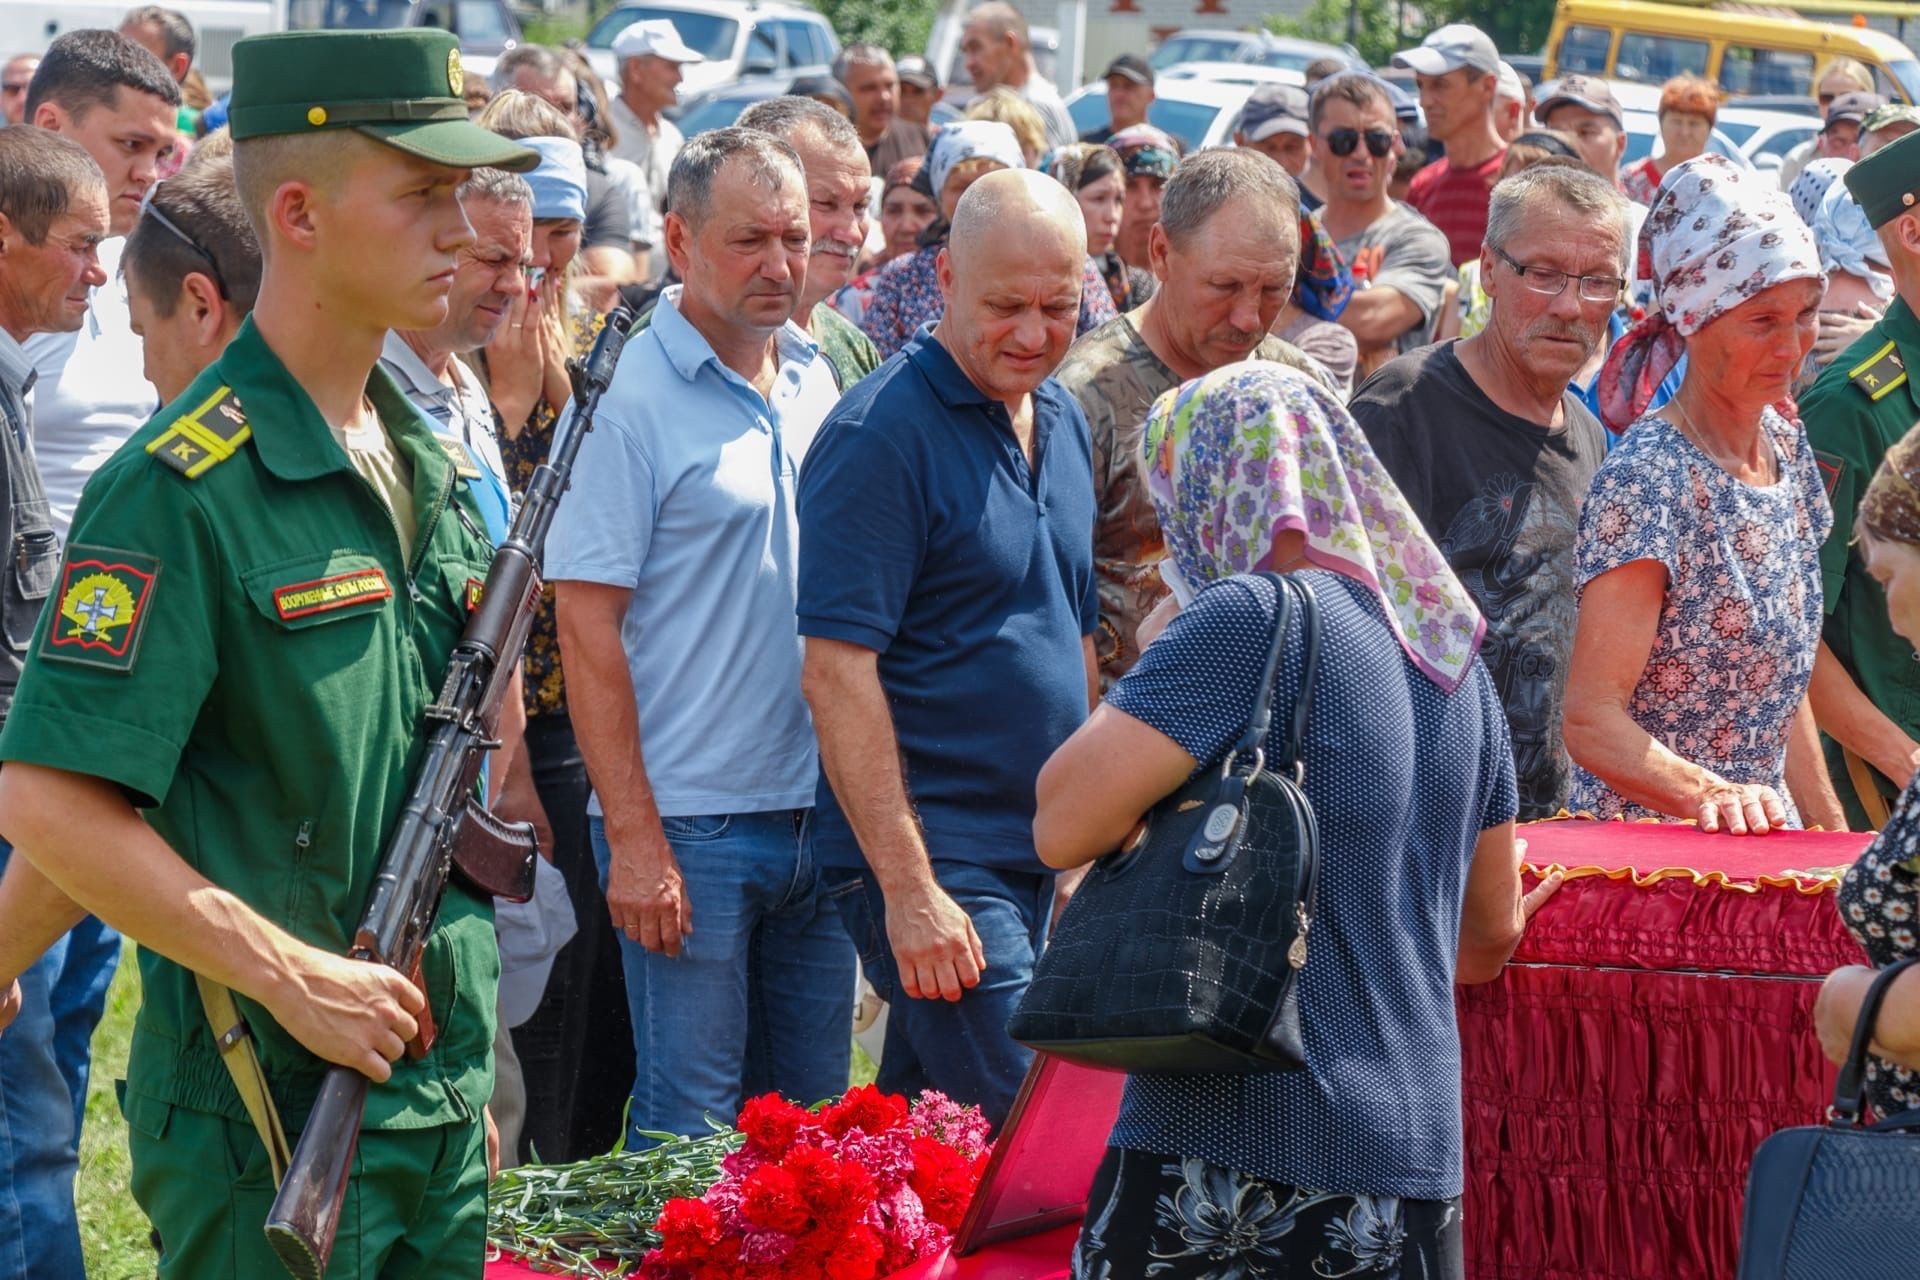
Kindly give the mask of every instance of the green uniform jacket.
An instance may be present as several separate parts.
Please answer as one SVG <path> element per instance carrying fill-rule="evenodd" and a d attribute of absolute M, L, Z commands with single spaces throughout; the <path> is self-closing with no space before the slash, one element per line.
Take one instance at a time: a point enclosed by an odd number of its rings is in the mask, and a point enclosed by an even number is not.
<path fill-rule="evenodd" d="M 1891 628 L 1883 588 L 1870 577 L 1852 540 L 1857 507 L 1886 452 L 1920 420 L 1920 390 L 1905 372 L 1920 360 L 1920 322 L 1904 300 L 1895 299 L 1883 319 L 1838 357 L 1800 400 L 1802 416 L 1834 510 L 1834 526 L 1821 554 L 1826 620 L 1822 636 L 1869 700 L 1910 735 L 1920 736 L 1920 663 L 1911 644 Z M 1865 823 L 1845 768 L 1829 770 L 1852 821 Z M 1907 780 L 1879 779 L 1884 797 L 1896 798 Z M 1837 749 L 1829 749 L 1830 762 L 1839 760 Z"/>
<path fill-rule="evenodd" d="M 407 559 L 390 509 L 353 467 L 314 406 L 248 320 L 217 362 L 118 451 L 87 486 L 74 520 L 61 578 L 35 636 L 0 746 L 0 757 L 105 778 L 123 787 L 154 829 L 189 865 L 307 943 L 344 954 L 424 745 L 422 717 L 465 622 L 469 583 L 484 578 L 491 556 L 478 513 L 428 424 L 377 367 L 367 391 L 411 471 L 418 526 Z M 477 1118 L 490 1093 L 498 962 L 489 903 L 456 886 L 447 891 L 423 967 L 440 1039 L 424 1060 L 397 1062 L 391 1081 L 370 1091 L 367 1128 L 421 1128 Z M 171 1106 L 247 1119 L 215 1047 L 190 972 L 143 948 L 140 955 L 144 994 L 128 1063 L 128 1122 L 157 1137 Z M 325 1067 L 252 1002 L 240 1001 L 288 1130 L 302 1125 Z"/>

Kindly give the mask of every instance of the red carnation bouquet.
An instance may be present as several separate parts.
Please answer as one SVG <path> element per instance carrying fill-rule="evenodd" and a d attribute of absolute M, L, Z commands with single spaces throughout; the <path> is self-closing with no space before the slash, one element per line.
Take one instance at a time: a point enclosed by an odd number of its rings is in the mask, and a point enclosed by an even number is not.
<path fill-rule="evenodd" d="M 662 1243 L 646 1255 L 640 1273 L 644 1280 L 876 1280 L 946 1247 L 967 1209 L 987 1162 L 989 1126 L 980 1112 L 929 1090 L 910 1106 L 904 1098 L 862 1085 L 817 1111 L 799 1107 L 770 1094 L 747 1102 L 736 1125 L 745 1143 L 722 1163 L 723 1176 L 700 1197 L 668 1200 L 654 1225 Z"/>

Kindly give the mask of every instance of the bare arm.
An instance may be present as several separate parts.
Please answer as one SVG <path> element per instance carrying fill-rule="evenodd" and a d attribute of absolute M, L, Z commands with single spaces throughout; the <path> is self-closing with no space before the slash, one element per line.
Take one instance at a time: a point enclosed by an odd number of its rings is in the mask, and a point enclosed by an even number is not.
<path fill-rule="evenodd" d="M 1565 743 L 1572 758 L 1628 800 L 1676 818 L 1697 818 L 1703 831 L 1762 834 L 1785 823 L 1784 805 L 1771 788 L 1730 783 L 1668 749 L 1633 720 L 1627 707 L 1651 654 L 1666 587 L 1666 570 L 1658 561 L 1638 560 L 1610 570 L 1588 582 L 1581 600 L 1566 695 Z"/>
<path fill-rule="evenodd" d="M 86 916 L 86 911 L 44 877 L 25 856 L 10 857 L 4 875 L 0 877 L 0 1032 L 18 1016 L 22 1000 L 18 980 L 59 938 Z"/>
<path fill-rule="evenodd" d="M 1337 321 L 1353 333 L 1362 352 L 1387 345 L 1422 321 L 1419 307 L 1403 293 L 1390 287 L 1377 286 L 1354 292 Z"/>
<path fill-rule="evenodd" d="M 649 950 L 675 956 L 693 928 L 691 905 L 678 864 L 666 837 L 645 768 L 636 701 L 620 627 L 632 595 L 630 588 L 580 581 L 556 582 L 557 631 L 568 683 L 569 711 L 588 772 L 600 802 L 611 855 L 606 896 L 613 924 Z"/>
<path fill-rule="evenodd" d="M 1103 702 L 1077 731 L 1053 753 L 1038 777 L 1035 843 L 1042 861 L 1060 870 L 1076 869 L 1120 848 L 1129 833 L 1153 805 L 1180 787 L 1199 763 L 1176 742 L 1149 725 Z"/>
<path fill-rule="evenodd" d="M 1475 846 L 1463 903 L 1456 960 L 1456 983 L 1475 984 L 1496 980 L 1523 936 L 1526 925 L 1538 908 L 1559 889 L 1564 877 L 1555 870 L 1529 893 L 1522 895 L 1520 870 L 1527 845 L 1515 837 L 1515 825 L 1512 821 L 1482 831 Z"/>
<path fill-rule="evenodd" d="M 1920 765 L 1920 746 L 1858 689 L 1845 667 L 1823 641 L 1820 645 L 1808 698 L 1818 727 L 1896 784 L 1905 784 Z"/>
<path fill-rule="evenodd" d="M 1829 831 L 1847 831 L 1847 820 L 1827 769 L 1809 697 L 1803 699 L 1790 725 L 1785 768 L 1785 782 L 1806 827 L 1817 826 Z"/>
<path fill-rule="evenodd" d="M 1833 1062 L 1844 1061 L 1864 998 L 1877 970 L 1857 965 L 1836 970 L 1827 977 L 1816 1000 L 1813 1016 L 1825 1054 Z M 1920 973 L 1909 969 L 1893 981 L 1876 1020 L 1871 1050 L 1875 1055 L 1906 1067 L 1920 1069 Z"/>
<path fill-rule="evenodd" d="M 148 949 L 260 1003 L 291 1034 L 316 1055 L 383 1081 L 415 1031 L 424 999 L 408 979 L 387 966 L 352 960 L 303 943 L 188 866 L 141 818 L 117 787 L 100 779 L 13 761 L 0 771 L 0 832 L 62 893 Z M 12 914 L 20 900 L 7 893 L 0 937 L 27 926 Z"/>
<path fill-rule="evenodd" d="M 819 637 L 806 638 L 802 689 L 812 712 L 824 770 L 885 899 L 888 936 L 907 996 L 959 1000 L 964 989 L 976 986 L 987 961 L 969 916 L 938 886 L 905 783 L 897 739 L 878 670 L 878 653 L 858 645 Z"/>
<path fill-rule="evenodd" d="M 516 669 L 502 713 L 498 734 L 502 745 L 494 754 L 490 778 L 492 787 L 491 806 L 498 815 L 508 820 L 530 822 L 534 827 L 542 856 L 553 861 L 555 837 L 534 781 L 532 764 L 524 742 L 527 719 L 523 692 L 524 674 L 522 669 Z"/>

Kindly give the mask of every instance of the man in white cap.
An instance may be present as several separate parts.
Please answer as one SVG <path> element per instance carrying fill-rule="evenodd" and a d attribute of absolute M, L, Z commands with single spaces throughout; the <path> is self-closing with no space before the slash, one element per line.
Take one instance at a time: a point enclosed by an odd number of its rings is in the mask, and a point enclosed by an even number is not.
<path fill-rule="evenodd" d="M 1236 145 L 1257 151 L 1278 163 L 1297 180 L 1305 171 L 1309 158 L 1309 99 L 1305 89 L 1283 84 L 1265 84 L 1257 88 L 1248 98 L 1235 125 L 1233 140 Z"/>
<path fill-rule="evenodd" d="M 611 153 L 638 165 L 645 173 L 656 219 L 664 214 L 669 172 L 684 138 L 675 125 L 662 114 L 676 103 L 684 65 L 705 61 L 704 56 L 687 46 L 669 19 L 652 19 L 631 23 L 615 37 L 612 48 L 617 67 L 620 92 L 610 105 L 618 141 Z"/>
<path fill-rule="evenodd" d="M 1503 143 L 1509 145 L 1527 128 L 1529 82 L 1509 63 L 1502 59 L 1496 78 L 1495 111 L 1496 130 Z"/>
<path fill-rule="evenodd" d="M 1433 31 L 1418 48 L 1394 54 L 1393 65 L 1413 70 L 1430 136 L 1444 144 L 1445 155 L 1414 174 L 1406 201 L 1446 234 L 1455 267 L 1478 257 L 1484 237 L 1490 193 L 1505 157 L 1506 147 L 1495 122 L 1495 102 L 1502 62 L 1492 40 L 1482 30 L 1467 24 L 1450 24 Z"/>

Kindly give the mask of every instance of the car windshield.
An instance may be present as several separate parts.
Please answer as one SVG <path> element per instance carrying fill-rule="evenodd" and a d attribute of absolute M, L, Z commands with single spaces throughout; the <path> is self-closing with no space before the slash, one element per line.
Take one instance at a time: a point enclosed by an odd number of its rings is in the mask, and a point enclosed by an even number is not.
<path fill-rule="evenodd" d="M 1920 103 L 1920 62 L 1912 59 L 1902 59 L 1886 66 L 1883 74 L 1888 75 L 1897 83 L 1902 93 L 1909 102 Z"/>
<path fill-rule="evenodd" d="M 404 27 L 408 24 L 411 8 L 410 0 L 291 0 L 288 9 L 288 25 L 290 29 L 379 29 Z"/>
<path fill-rule="evenodd" d="M 1200 147 L 1219 112 L 1219 107 L 1202 103 L 1186 102 L 1160 97 L 1152 102 L 1148 110 L 1148 121 L 1175 137 L 1188 153 Z"/>
<path fill-rule="evenodd" d="M 681 112 L 676 123 L 682 134 L 689 138 L 706 131 L 732 126 L 746 109 L 762 99 L 734 94 L 723 94 L 700 101 Z"/>
<path fill-rule="evenodd" d="M 1176 38 L 1163 43 L 1148 60 L 1156 70 L 1181 62 L 1196 61 L 1227 61 L 1235 59 L 1246 42 L 1242 39 L 1190 36 Z"/>
<path fill-rule="evenodd" d="M 1280 69 L 1304 72 L 1306 68 L 1324 55 L 1292 48 L 1264 46 L 1248 50 L 1242 57 L 1242 61 Z"/>
<path fill-rule="evenodd" d="M 671 22 L 682 41 L 709 60 L 727 61 L 731 59 L 739 25 L 735 20 L 721 16 L 674 9 L 643 6 L 624 6 L 614 10 L 596 24 L 587 38 L 588 48 L 610 49 L 617 35 L 633 22 L 662 18 Z"/>
<path fill-rule="evenodd" d="M 1622 167 L 1632 165 L 1652 154 L 1659 141 L 1657 122 L 1649 121 L 1651 128 L 1629 121 L 1627 133 L 1627 144 L 1622 159 Z M 1709 139 L 1708 149 L 1732 160 L 1741 167 L 1749 169 L 1754 167 L 1752 163 L 1723 131 L 1726 125 L 1716 125 Z"/>
<path fill-rule="evenodd" d="M 1759 126 L 1755 124 L 1723 119 L 1716 125 L 1735 145 L 1743 145 L 1756 131 Z"/>
<path fill-rule="evenodd" d="M 456 30 L 462 41 L 469 43 L 503 43 L 513 36 L 503 20 L 503 9 L 493 0 L 459 0 L 456 9 Z"/>

